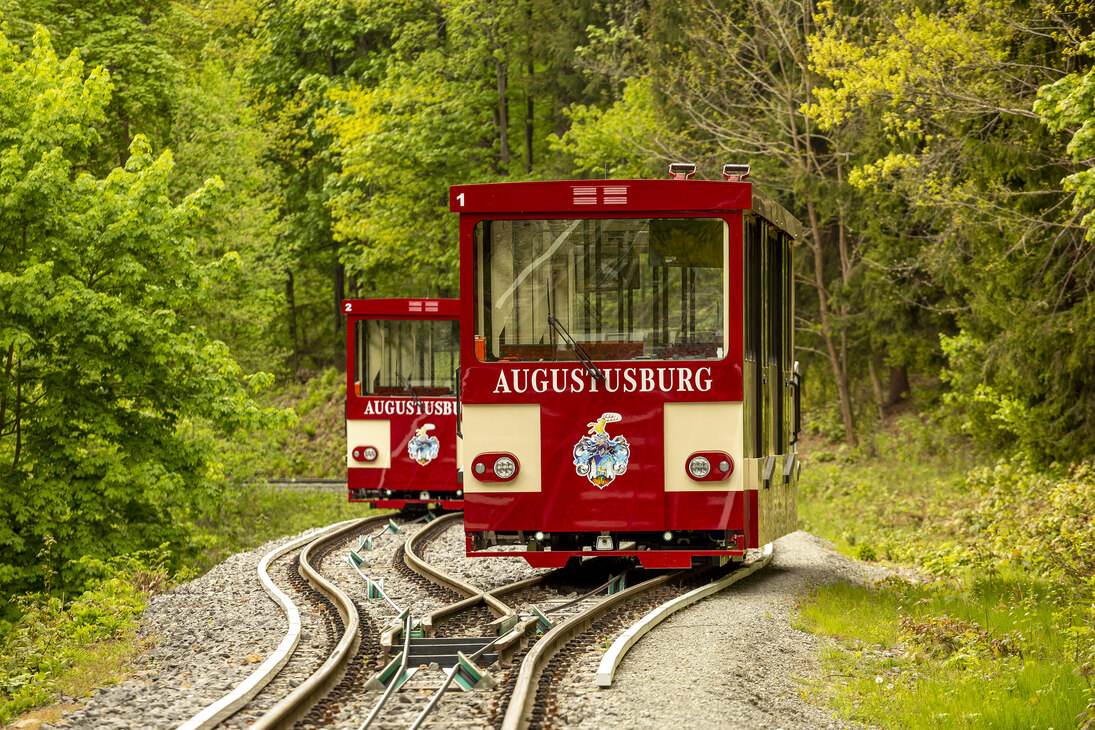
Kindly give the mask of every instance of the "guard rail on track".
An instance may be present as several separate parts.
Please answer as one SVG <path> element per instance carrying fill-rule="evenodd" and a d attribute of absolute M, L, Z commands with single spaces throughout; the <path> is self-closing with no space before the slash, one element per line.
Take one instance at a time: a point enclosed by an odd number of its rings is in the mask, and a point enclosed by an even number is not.
<path fill-rule="evenodd" d="M 530 648 L 521 664 L 514 689 L 502 722 L 502 730 L 519 730 L 528 726 L 536 696 L 535 687 L 540 675 L 550 658 L 571 639 L 613 608 L 637 596 L 666 584 L 679 577 L 680 571 L 658 576 L 606 597 L 586 612 L 570 617 L 550 630 Z"/>
<path fill-rule="evenodd" d="M 596 682 L 601 688 L 611 686 L 615 672 L 627 651 L 655 626 L 676 612 L 687 606 L 722 590 L 752 574 L 769 563 L 773 553 L 773 547 L 770 543 L 764 547 L 762 556 L 721 579 L 695 589 L 656 608 L 645 615 L 616 639 L 602 658 L 597 671 Z"/>

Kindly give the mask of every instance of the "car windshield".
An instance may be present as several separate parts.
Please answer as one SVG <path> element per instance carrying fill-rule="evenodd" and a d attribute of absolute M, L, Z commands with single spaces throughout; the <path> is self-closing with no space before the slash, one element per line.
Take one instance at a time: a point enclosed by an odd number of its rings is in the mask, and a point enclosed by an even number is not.
<path fill-rule="evenodd" d="M 475 234 L 476 352 L 485 361 L 575 360 L 575 349 L 566 342 L 569 337 L 594 360 L 675 359 L 720 359 L 725 355 L 727 226 L 722 219 L 691 218 L 653 219 L 494 220 L 478 222 Z"/>
<path fill-rule="evenodd" d="M 358 320 L 355 330 L 357 383 L 360 395 L 412 396 L 408 387 L 419 397 L 455 395 L 456 369 L 459 363 L 458 339 L 458 323 L 453 321 L 395 320 Z"/>

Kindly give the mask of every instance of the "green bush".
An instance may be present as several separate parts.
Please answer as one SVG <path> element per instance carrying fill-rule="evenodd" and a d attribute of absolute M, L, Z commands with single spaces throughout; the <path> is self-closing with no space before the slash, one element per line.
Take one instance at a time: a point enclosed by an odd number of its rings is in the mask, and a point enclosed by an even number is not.
<path fill-rule="evenodd" d="M 130 555 L 107 562 L 91 561 L 87 568 L 95 574 L 114 576 L 92 579 L 90 588 L 66 605 L 61 598 L 42 592 L 24 594 L 11 600 L 20 615 L 0 639 L 0 725 L 5 724 L 20 713 L 47 704 L 55 699 L 67 670 L 82 659 L 84 650 L 93 645 L 109 641 L 133 641 L 136 627 L 151 592 L 165 588 L 170 579 L 166 571 L 167 554 L 161 551 Z M 47 580 L 53 576 L 50 554 L 53 542 L 47 540 L 45 572 Z"/>

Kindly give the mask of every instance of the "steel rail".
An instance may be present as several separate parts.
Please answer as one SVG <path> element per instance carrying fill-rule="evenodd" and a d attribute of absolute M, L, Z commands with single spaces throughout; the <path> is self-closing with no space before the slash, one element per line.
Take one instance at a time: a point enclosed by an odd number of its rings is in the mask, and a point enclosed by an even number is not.
<path fill-rule="evenodd" d="M 338 588 L 323 578 L 310 563 L 311 552 L 320 545 L 314 541 L 301 552 L 299 569 L 300 574 L 318 591 L 325 595 L 337 609 L 342 619 L 344 628 L 343 634 L 335 649 L 319 669 L 254 723 L 250 727 L 254 730 L 268 730 L 272 728 L 288 728 L 301 717 L 338 683 L 356 652 L 360 641 L 359 622 L 355 604 Z M 329 534 L 322 544 L 331 542 L 377 519 L 388 519 L 385 515 L 355 521 L 339 530 Z"/>
<path fill-rule="evenodd" d="M 265 486 L 277 489 L 292 489 L 297 490 L 315 488 L 326 489 L 347 488 L 347 480 L 344 478 L 305 478 L 295 479 L 272 479 L 264 482 Z"/>
<path fill-rule="evenodd" d="M 468 657 L 472 662 L 477 662 L 481 656 L 493 647 L 512 644 L 539 622 L 539 618 L 534 615 L 505 635 L 496 638 Z M 413 721 L 408 730 L 419 730 L 431 712 L 435 710 L 444 694 L 455 678 L 459 663 L 450 668 L 442 685 L 434 692 L 426 706 Z M 561 571 L 553 571 L 500 587 L 490 592 L 496 596 L 509 595 L 540 584 L 548 577 Z M 600 586 L 570 601 L 546 610 L 544 614 L 560 610 L 592 596 L 608 588 L 616 578 L 616 576 Z M 473 599 L 467 599 L 453 606 L 464 605 Z M 499 659 L 502 660 L 502 649 L 498 649 Z"/>
<path fill-rule="evenodd" d="M 414 720 L 408 730 L 418 730 L 439 703 L 444 694 L 455 679 L 459 666 L 459 662 L 452 666 L 441 686 L 433 694 L 425 707 Z M 501 641 L 503 637 L 498 637 L 469 656 L 470 660 L 477 663 L 480 657 L 495 645 Z"/>
<path fill-rule="evenodd" d="M 531 720 L 531 714 L 536 697 L 535 687 L 543 670 L 552 657 L 572 638 L 586 629 L 595 621 L 617 606 L 680 577 L 681 571 L 658 576 L 606 597 L 583 612 L 567 619 L 550 630 L 530 648 L 521 664 L 513 691 L 501 726 L 502 730 L 522 730 L 528 727 Z"/>
<path fill-rule="evenodd" d="M 436 626 L 452 616 L 463 612 L 479 604 L 482 600 L 479 593 L 460 601 L 442 606 L 424 617 L 422 621 L 422 626 L 427 636 L 432 636 Z M 542 583 L 555 572 L 534 576 L 487 591 L 486 594 L 497 599 L 535 587 Z"/>
<path fill-rule="evenodd" d="M 617 638 L 601 659 L 596 676 L 596 684 L 601 687 L 611 686 L 615 672 L 627 651 L 659 623 L 681 609 L 704 598 L 714 594 L 745 578 L 764 567 L 771 561 L 774 546 L 770 543 L 765 546 L 761 556 L 722 578 L 695 589 L 665 603 L 649 612 Z"/>
<path fill-rule="evenodd" d="M 301 627 L 298 609 L 291 599 L 274 584 L 267 572 L 270 564 L 283 555 L 325 535 L 326 531 L 307 535 L 272 550 L 261 559 L 257 568 L 258 577 L 265 591 L 287 616 L 289 625 L 288 631 L 277 648 L 264 663 L 228 693 L 178 726 L 178 730 L 206 730 L 215 726 L 247 704 L 280 670 L 288 661 L 299 642 Z M 339 528 L 347 522 L 340 522 L 328 527 L 327 531 Z"/>
<path fill-rule="evenodd" d="M 467 597 L 483 601 L 496 617 L 515 616 L 514 610 L 490 594 L 472 585 L 452 576 L 426 563 L 416 552 L 418 544 L 463 516 L 463 512 L 455 512 L 439 517 L 407 539 L 404 550 L 406 564 L 414 571 L 432 582 L 439 584 Z"/>

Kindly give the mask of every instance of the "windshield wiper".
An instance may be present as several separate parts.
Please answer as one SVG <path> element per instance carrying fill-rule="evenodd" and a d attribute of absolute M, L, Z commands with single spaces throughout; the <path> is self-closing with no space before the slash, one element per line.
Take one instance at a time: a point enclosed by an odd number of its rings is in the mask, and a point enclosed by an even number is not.
<path fill-rule="evenodd" d="M 581 345 L 574 340 L 566 329 L 558 319 L 549 315 L 547 319 L 549 324 L 558 332 L 568 346 L 575 354 L 592 380 L 603 382 L 605 381 L 605 376 L 603 372 L 593 361 Z"/>
<path fill-rule="evenodd" d="M 396 374 L 403 388 L 411 395 L 420 413 L 425 413 L 425 409 L 423 403 L 420 398 L 408 382 L 398 370 Z"/>

